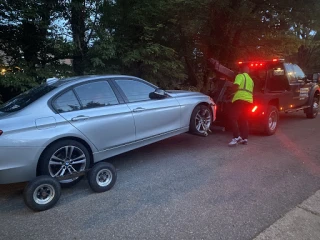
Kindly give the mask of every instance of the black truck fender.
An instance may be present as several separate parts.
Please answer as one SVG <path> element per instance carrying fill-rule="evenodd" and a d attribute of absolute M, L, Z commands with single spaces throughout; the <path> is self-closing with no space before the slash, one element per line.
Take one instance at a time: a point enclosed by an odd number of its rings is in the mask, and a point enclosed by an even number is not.
<path fill-rule="evenodd" d="M 313 86 L 313 87 L 310 92 L 308 103 L 308 105 L 311 105 L 313 102 L 314 95 L 318 95 L 319 97 L 320 89 L 318 85 L 317 85 Z"/>

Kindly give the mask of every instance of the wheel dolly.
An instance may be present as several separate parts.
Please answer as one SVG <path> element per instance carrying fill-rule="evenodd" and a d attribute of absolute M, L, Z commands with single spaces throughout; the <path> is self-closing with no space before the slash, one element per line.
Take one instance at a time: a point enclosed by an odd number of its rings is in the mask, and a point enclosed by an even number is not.
<path fill-rule="evenodd" d="M 59 181 L 71 179 L 79 177 L 86 175 L 90 188 L 95 192 L 104 192 L 110 190 L 114 185 L 116 181 L 117 177 L 117 173 L 115 168 L 112 164 L 105 162 L 100 162 L 95 164 L 92 168 L 79 172 L 57 177 L 53 177 L 45 175 L 38 176 L 29 182 L 24 189 L 23 196 L 24 201 L 26 205 L 31 209 L 35 211 L 42 211 L 47 210 L 53 207 L 58 201 L 60 197 L 61 193 L 61 186 Z"/>

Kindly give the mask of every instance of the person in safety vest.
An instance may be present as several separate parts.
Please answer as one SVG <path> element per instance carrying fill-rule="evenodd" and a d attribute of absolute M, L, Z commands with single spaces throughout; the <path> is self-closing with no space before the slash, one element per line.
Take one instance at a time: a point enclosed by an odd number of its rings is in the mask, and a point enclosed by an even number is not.
<path fill-rule="evenodd" d="M 253 102 L 253 93 L 254 83 L 252 79 L 248 73 L 249 69 L 246 65 L 243 69 L 243 73 L 239 73 L 236 77 L 233 85 L 235 93 L 232 100 L 232 104 L 230 116 L 231 125 L 233 132 L 233 138 L 229 145 L 230 146 L 235 146 L 239 144 L 247 144 L 248 142 L 249 129 L 248 124 L 248 113 L 250 112 L 250 108 Z"/>

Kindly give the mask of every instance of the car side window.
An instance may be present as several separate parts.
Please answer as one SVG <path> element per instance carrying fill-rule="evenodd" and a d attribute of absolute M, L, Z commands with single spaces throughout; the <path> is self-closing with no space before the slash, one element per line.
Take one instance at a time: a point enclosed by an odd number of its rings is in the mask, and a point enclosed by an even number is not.
<path fill-rule="evenodd" d="M 305 74 L 304 73 L 300 67 L 298 65 L 294 64 L 293 67 L 297 77 L 297 80 L 303 80 L 305 78 Z"/>
<path fill-rule="evenodd" d="M 117 98 L 112 89 L 107 81 L 102 81 L 100 82 L 95 82 L 86 84 L 79 86 L 74 89 L 80 100 L 81 104 L 84 109 L 91 108 L 106 106 L 118 104 L 119 102 Z"/>
<path fill-rule="evenodd" d="M 81 107 L 77 99 L 72 90 L 69 91 L 63 94 L 56 99 L 53 104 L 54 108 L 60 113 L 73 111 L 80 110 Z"/>
<path fill-rule="evenodd" d="M 296 83 L 297 81 L 296 74 L 295 72 L 292 64 L 285 64 L 285 66 L 287 77 L 290 83 Z"/>
<path fill-rule="evenodd" d="M 141 101 L 150 100 L 149 94 L 155 91 L 154 87 L 146 83 L 140 81 L 127 79 L 122 79 L 120 80 L 115 80 L 115 81 L 119 86 L 126 96 L 129 102 L 134 102 Z"/>
<path fill-rule="evenodd" d="M 270 91 L 286 91 L 290 90 L 290 87 L 289 82 L 286 76 L 285 77 L 285 72 L 284 65 L 282 64 L 276 64 L 278 65 L 273 65 L 268 71 L 268 80 L 266 86 L 266 88 Z"/>

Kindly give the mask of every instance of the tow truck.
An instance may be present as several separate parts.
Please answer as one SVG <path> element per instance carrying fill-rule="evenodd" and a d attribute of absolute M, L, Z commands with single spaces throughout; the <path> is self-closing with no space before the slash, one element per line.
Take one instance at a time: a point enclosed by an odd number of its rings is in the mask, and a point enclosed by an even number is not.
<path fill-rule="evenodd" d="M 288 63 L 283 59 L 274 59 L 263 61 L 254 61 L 238 62 L 239 70 L 245 66 L 250 69 L 248 73 L 255 83 L 253 97 L 254 101 L 250 110 L 249 116 L 249 124 L 251 128 L 261 131 L 266 135 L 272 135 L 277 131 L 279 120 L 279 112 L 289 113 L 303 110 L 307 118 L 314 118 L 318 115 L 320 91 L 318 82 L 308 78 L 302 70 L 297 64 Z M 229 126 L 229 119 L 228 115 L 231 110 L 231 104 L 232 96 L 231 88 L 236 75 L 234 71 L 221 64 L 215 59 L 209 59 L 209 67 L 216 73 L 216 77 L 212 79 L 210 89 L 208 95 L 217 103 L 217 115 L 216 124 L 227 129 Z"/>

